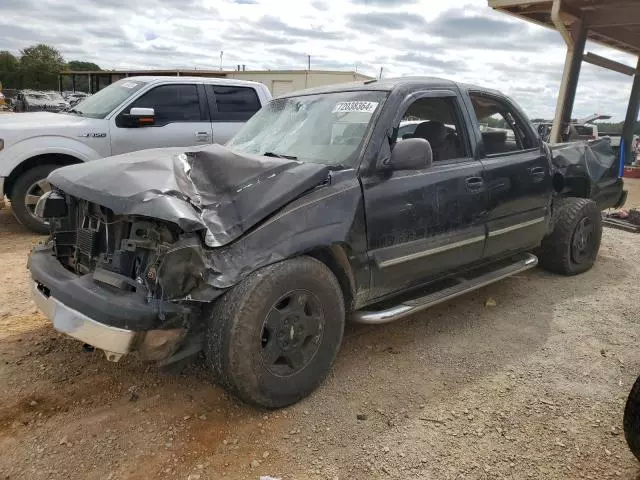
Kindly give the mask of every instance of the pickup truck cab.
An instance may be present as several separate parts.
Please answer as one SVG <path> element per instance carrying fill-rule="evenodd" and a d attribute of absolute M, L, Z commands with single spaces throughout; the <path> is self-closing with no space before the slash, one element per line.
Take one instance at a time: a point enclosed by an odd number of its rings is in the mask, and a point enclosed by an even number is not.
<path fill-rule="evenodd" d="M 6 195 L 11 201 L 13 213 L 20 222 L 31 230 L 42 233 L 48 232 L 48 226 L 34 215 L 34 207 L 40 196 L 50 188 L 46 180 L 49 173 L 60 166 L 80 163 L 137 150 L 162 147 L 183 147 L 227 142 L 251 116 L 270 100 L 271 96 L 266 86 L 260 83 L 227 79 L 192 77 L 163 77 L 141 76 L 123 79 L 105 88 L 64 112 L 57 113 L 41 112 L 7 114 L 0 116 L 0 201 Z"/>
<path fill-rule="evenodd" d="M 511 99 L 493 90 L 429 78 L 409 78 L 355 83 L 293 93 L 274 100 L 260 110 L 225 146 L 147 150 L 56 170 L 48 179 L 55 188 L 40 199 L 35 210 L 51 223 L 50 240 L 36 247 L 29 257 L 33 299 L 58 330 L 104 351 L 110 361 L 133 353 L 165 365 L 204 350 L 213 379 L 249 403 L 279 408 L 304 398 L 326 377 L 339 349 L 346 319 L 371 324 L 393 321 L 540 264 L 549 270 L 573 276 L 592 267 L 598 252 L 602 230 L 600 207 L 611 206 L 625 196 L 615 166 L 601 205 L 566 188 L 561 169 L 555 168 L 549 147 L 539 139 L 523 112 Z M 490 117 L 506 127 L 481 133 L 479 125 Z M 408 120 L 421 122 L 399 142 L 398 130 Z"/>

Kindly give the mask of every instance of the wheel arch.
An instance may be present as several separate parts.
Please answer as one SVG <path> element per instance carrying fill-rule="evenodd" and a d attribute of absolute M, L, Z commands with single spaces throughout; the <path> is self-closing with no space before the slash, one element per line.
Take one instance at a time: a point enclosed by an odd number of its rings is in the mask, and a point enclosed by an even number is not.
<path fill-rule="evenodd" d="M 345 308 L 347 312 L 353 309 L 356 292 L 356 281 L 353 269 L 349 261 L 347 253 L 344 247 L 339 244 L 335 244 L 328 246 L 319 246 L 305 252 L 304 254 L 313 258 L 324 264 L 334 275 L 337 279 L 339 283 L 344 296 Z"/>
<path fill-rule="evenodd" d="M 11 198 L 13 187 L 17 179 L 25 172 L 39 165 L 57 165 L 61 167 L 84 162 L 81 159 L 72 155 L 59 153 L 46 153 L 44 154 L 36 155 L 26 159 L 16 166 L 5 180 L 4 187 L 6 197 Z"/>

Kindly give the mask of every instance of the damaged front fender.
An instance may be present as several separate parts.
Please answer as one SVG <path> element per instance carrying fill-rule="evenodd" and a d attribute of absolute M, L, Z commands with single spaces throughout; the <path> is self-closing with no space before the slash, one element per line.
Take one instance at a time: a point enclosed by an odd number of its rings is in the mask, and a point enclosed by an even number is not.
<path fill-rule="evenodd" d="M 360 185 L 354 170 L 332 172 L 328 184 L 313 191 L 294 201 L 233 242 L 223 247 L 207 248 L 196 241 L 184 242 L 172 248 L 171 253 L 176 262 L 174 267 L 164 270 L 173 274 L 172 283 L 183 284 L 187 275 L 200 275 L 204 266 L 206 270 L 203 285 L 191 291 L 184 299 L 200 301 L 210 301 L 257 269 L 292 257 L 316 251 L 320 248 L 332 249 L 339 245 L 346 258 L 337 258 L 337 263 L 346 270 L 347 282 L 353 290 L 353 295 L 359 297 L 368 290 L 369 280 L 366 253 L 366 240 L 364 211 Z M 173 263 L 167 260 L 167 265 Z"/>
<path fill-rule="evenodd" d="M 211 302 L 259 268 L 302 254 L 315 254 L 322 248 L 335 258 L 336 266 L 344 271 L 345 283 L 353 299 L 365 298 L 369 283 L 369 271 L 367 266 L 365 220 L 360 185 L 354 170 L 331 172 L 328 183 L 295 200 L 234 241 L 222 247 L 208 248 L 197 234 L 188 235 L 172 245 L 164 255 L 157 269 L 157 282 L 161 289 L 163 298 L 176 302 Z"/>

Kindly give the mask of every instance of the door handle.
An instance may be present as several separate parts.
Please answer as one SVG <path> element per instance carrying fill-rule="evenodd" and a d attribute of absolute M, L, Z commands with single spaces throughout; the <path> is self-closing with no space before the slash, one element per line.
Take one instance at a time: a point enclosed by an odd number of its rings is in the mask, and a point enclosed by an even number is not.
<path fill-rule="evenodd" d="M 533 168 L 529 168 L 529 173 L 533 178 L 535 183 L 542 181 L 545 178 L 546 174 L 546 168 L 542 167 L 531 167 Z"/>
<path fill-rule="evenodd" d="M 484 180 L 480 177 L 470 177 L 465 180 L 466 186 L 468 191 L 478 191 L 483 189 L 484 187 Z"/>
<path fill-rule="evenodd" d="M 211 136 L 210 135 L 208 132 L 197 132 L 195 135 L 198 141 L 201 141 L 206 142 L 210 141 Z"/>

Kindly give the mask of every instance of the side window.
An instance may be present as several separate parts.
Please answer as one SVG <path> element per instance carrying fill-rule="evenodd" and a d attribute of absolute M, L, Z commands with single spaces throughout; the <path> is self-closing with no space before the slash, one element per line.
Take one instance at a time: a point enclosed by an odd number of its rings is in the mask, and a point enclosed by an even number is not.
<path fill-rule="evenodd" d="M 424 138 L 430 142 L 433 153 L 434 162 L 466 157 L 468 151 L 462 123 L 453 97 L 429 97 L 418 99 L 410 105 L 404 114 L 398 126 L 397 142 L 409 138 Z"/>
<path fill-rule="evenodd" d="M 215 121 L 225 121 L 229 122 L 240 121 L 246 121 L 261 108 L 260 102 L 256 92 L 253 88 L 247 87 L 232 86 L 212 85 L 207 85 L 207 95 L 208 93 L 212 119 Z"/>
<path fill-rule="evenodd" d="M 158 86 L 133 102 L 129 108 L 154 108 L 155 112 L 155 125 L 160 126 L 178 122 L 198 122 L 202 121 L 197 85 L 179 84 Z"/>
<path fill-rule="evenodd" d="M 536 143 L 524 127 L 521 120 L 506 103 L 486 96 L 471 93 L 470 97 L 478 120 L 486 155 L 503 154 L 520 151 L 535 147 Z"/>

